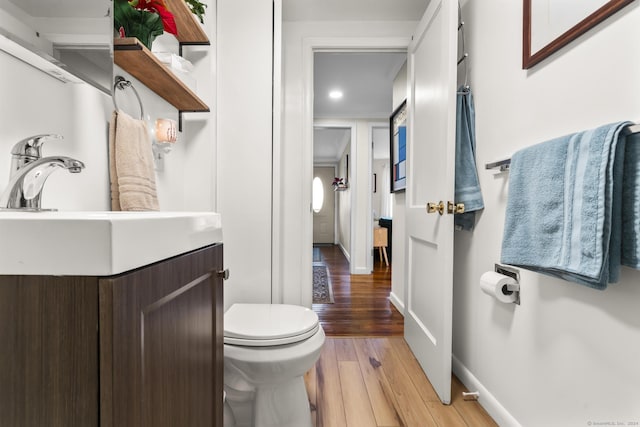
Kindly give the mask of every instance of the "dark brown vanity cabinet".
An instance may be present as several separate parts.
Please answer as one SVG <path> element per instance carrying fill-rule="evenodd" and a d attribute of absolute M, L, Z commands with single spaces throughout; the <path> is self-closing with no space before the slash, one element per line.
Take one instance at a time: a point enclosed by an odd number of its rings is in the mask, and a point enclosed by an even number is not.
<path fill-rule="evenodd" d="M 214 245 L 115 276 L 107 277 L 45 276 L 0 276 L 0 425 L 15 427 L 62 427 L 115 426 L 175 427 L 222 426 L 223 308 L 222 277 L 217 273 L 223 269 L 223 246 Z"/>

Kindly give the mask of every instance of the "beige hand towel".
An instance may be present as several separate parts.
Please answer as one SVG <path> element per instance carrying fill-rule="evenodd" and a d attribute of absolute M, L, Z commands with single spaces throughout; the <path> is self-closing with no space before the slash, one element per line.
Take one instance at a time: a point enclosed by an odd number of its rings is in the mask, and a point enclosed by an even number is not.
<path fill-rule="evenodd" d="M 145 122 L 141 120 L 134 119 L 122 111 L 114 111 L 111 119 L 109 133 L 109 147 L 111 202 L 112 210 L 139 211 L 159 210 L 157 196 L 151 143 Z"/>

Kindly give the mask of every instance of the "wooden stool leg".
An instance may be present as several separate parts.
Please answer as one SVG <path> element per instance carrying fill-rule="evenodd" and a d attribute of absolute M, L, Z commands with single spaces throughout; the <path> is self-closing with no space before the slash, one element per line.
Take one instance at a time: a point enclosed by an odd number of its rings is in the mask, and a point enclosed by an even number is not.
<path fill-rule="evenodd" d="M 387 255 L 386 247 L 383 247 L 381 248 L 384 254 L 384 260 L 387 267 L 389 266 L 389 263 Z"/>

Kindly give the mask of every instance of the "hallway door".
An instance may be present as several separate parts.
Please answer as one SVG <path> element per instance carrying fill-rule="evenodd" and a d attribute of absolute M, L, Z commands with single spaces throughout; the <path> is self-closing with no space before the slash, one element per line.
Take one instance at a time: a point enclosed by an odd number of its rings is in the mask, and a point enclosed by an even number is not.
<path fill-rule="evenodd" d="M 405 276 L 406 282 L 405 338 L 443 403 L 449 404 L 451 397 L 453 232 L 453 215 L 447 214 L 447 201 L 453 201 L 454 187 L 456 87 L 457 3 L 452 0 L 434 0 L 429 5 L 414 35 L 409 51 L 408 134 L 407 147 Z M 429 202 L 439 205 L 442 200 L 443 210 L 427 213 Z"/>
<path fill-rule="evenodd" d="M 335 197 L 332 185 L 335 175 L 335 167 L 330 167 L 314 167 L 314 180 L 317 176 L 322 181 L 323 200 L 322 208 L 317 212 L 313 212 L 313 244 L 335 244 Z"/>

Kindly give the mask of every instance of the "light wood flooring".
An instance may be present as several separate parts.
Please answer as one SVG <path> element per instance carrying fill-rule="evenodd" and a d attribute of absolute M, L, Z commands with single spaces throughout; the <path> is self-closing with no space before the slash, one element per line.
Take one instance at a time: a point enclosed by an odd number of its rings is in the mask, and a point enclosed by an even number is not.
<path fill-rule="evenodd" d="M 321 247 L 323 261 L 328 265 L 336 304 L 314 304 L 313 309 L 318 313 L 328 338 L 317 363 L 304 377 L 309 397 L 313 422 L 315 427 L 394 427 L 398 426 L 417 427 L 439 426 L 444 427 L 480 427 L 497 425 L 476 400 L 463 400 L 462 391 L 467 391 L 456 377 L 452 376 L 452 405 L 443 405 L 403 338 L 403 316 L 387 301 L 390 290 L 390 269 L 377 260 L 374 274 L 350 276 L 347 261 L 338 247 Z"/>

